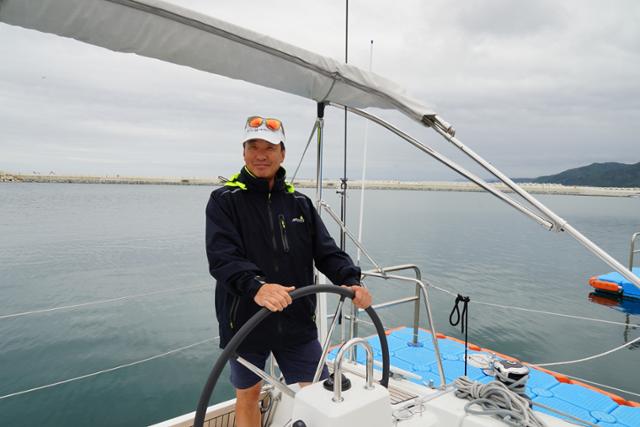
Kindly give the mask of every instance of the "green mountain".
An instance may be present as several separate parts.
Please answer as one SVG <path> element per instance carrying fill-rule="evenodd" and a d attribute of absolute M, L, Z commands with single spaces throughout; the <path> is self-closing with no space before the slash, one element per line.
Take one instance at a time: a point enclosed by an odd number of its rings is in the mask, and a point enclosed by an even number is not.
<path fill-rule="evenodd" d="M 612 162 L 605 163 L 594 163 L 590 165 L 567 170 L 554 175 L 544 176 L 532 179 L 523 179 L 518 181 L 524 182 L 545 183 L 554 183 L 566 185 L 605 187 L 640 187 L 640 162 L 633 164 L 627 164 Z"/>

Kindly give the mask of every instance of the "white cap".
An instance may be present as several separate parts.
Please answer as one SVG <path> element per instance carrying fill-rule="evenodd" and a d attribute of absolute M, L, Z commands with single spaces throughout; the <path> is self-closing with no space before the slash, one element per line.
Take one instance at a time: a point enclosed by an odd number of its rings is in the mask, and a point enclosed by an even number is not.
<path fill-rule="evenodd" d="M 282 143 L 285 143 L 285 135 L 284 130 L 282 124 L 278 130 L 272 130 L 266 126 L 266 120 L 263 120 L 262 124 L 258 127 L 251 127 L 246 124 L 245 123 L 243 143 L 250 140 L 255 139 L 261 139 L 275 145 Z"/>

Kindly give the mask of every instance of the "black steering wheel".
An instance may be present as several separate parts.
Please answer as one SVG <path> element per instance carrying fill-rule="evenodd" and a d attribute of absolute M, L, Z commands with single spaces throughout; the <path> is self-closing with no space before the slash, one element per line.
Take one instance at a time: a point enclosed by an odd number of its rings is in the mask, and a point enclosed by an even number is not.
<path fill-rule="evenodd" d="M 272 312 L 266 308 L 263 308 L 249 319 L 232 338 L 219 357 L 210 374 L 200 397 L 194 421 L 194 427 L 202 427 L 209 401 L 218 380 L 227 362 L 235 353 L 240 344 L 253 329 Z M 384 387 L 388 387 L 389 374 L 390 368 L 390 359 L 388 345 L 385 332 L 381 322 L 377 314 L 372 307 L 367 307 L 366 311 L 374 325 L 381 345 L 382 359 L 382 378 L 379 383 Z M 340 295 L 342 300 L 347 297 L 354 299 L 354 292 L 349 288 L 331 285 L 314 285 L 312 286 L 306 286 L 295 290 L 290 293 L 292 300 L 312 294 L 319 293 L 332 293 Z"/>

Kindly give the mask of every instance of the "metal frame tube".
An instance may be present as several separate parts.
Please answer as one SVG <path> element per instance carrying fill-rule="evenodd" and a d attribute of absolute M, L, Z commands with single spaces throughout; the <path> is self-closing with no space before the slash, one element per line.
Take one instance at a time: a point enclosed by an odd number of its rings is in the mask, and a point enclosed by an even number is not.
<path fill-rule="evenodd" d="M 554 223 L 554 227 L 556 231 L 565 231 L 581 244 L 588 250 L 598 257 L 626 278 L 631 281 L 633 285 L 640 289 L 640 278 L 634 275 L 630 268 L 628 269 L 589 239 L 572 226 L 565 220 L 515 183 L 491 164 L 457 139 L 436 126 L 434 130 L 454 145 L 469 157 L 504 183 L 547 217 Z"/>
<path fill-rule="evenodd" d="M 322 198 L 323 168 L 323 149 L 324 127 L 324 121 L 325 103 L 317 103 L 317 130 L 316 128 L 317 143 L 316 186 L 316 198 L 315 203 L 318 216 L 321 216 L 322 212 L 320 208 L 320 202 Z M 326 325 L 326 315 L 327 301 L 325 293 L 317 296 L 317 321 L 319 337 L 326 338 L 328 335 Z M 319 285 L 321 281 L 321 274 L 318 269 L 314 266 L 314 284 Z"/>
<path fill-rule="evenodd" d="M 416 295 L 410 300 L 415 300 L 414 309 L 413 335 L 413 339 L 412 341 L 413 345 L 417 345 L 419 336 L 418 335 L 419 322 L 420 314 L 420 287 L 416 283 Z M 403 264 L 399 265 L 387 267 L 383 268 L 385 273 L 396 271 L 408 270 L 410 269 L 414 271 L 417 280 L 421 280 L 422 278 L 421 271 L 417 265 L 413 264 Z"/>
<path fill-rule="evenodd" d="M 275 378 L 271 376 L 240 356 L 237 356 L 236 360 L 252 372 L 270 384 L 283 393 L 292 398 L 295 398 L 295 392 Z"/>
<path fill-rule="evenodd" d="M 317 138 L 317 153 L 316 176 L 316 208 L 318 212 L 318 215 L 321 215 L 320 205 L 322 197 L 323 163 L 323 150 L 324 122 L 324 118 L 319 116 L 317 119 L 317 123 L 318 123 L 316 132 Z"/>
<path fill-rule="evenodd" d="M 322 354 L 315 371 L 312 383 L 313 382 L 317 382 L 320 377 L 325 363 L 326 357 L 328 353 L 329 345 L 335 326 L 339 317 L 337 314 L 341 312 L 345 299 L 344 297 L 341 297 L 335 312 L 333 316 L 333 320 L 323 344 L 322 349 Z"/>
<path fill-rule="evenodd" d="M 630 248 L 629 263 L 629 270 L 633 270 L 633 264 L 635 253 L 640 253 L 640 250 L 635 250 L 635 242 L 638 237 L 640 237 L 640 232 L 637 232 L 632 235 Z"/>
<path fill-rule="evenodd" d="M 324 208 L 327 212 L 332 218 L 338 224 L 342 231 L 346 233 L 349 238 L 361 251 L 369 260 L 376 268 L 379 273 L 384 274 L 385 270 L 372 258 L 363 246 L 357 239 L 348 229 L 346 226 L 337 215 L 325 201 L 319 200 L 319 209 Z"/>
<path fill-rule="evenodd" d="M 458 147 L 476 162 L 500 179 L 514 191 L 549 219 L 543 218 L 492 187 L 480 178 L 469 172 L 449 159 L 383 120 L 377 117 L 356 108 L 346 107 L 352 112 L 373 121 L 389 130 L 466 178 L 472 181 L 516 209 L 550 230 L 565 231 L 586 248 L 626 278 L 635 286 L 640 289 L 640 279 L 628 269 L 550 209 L 540 202 L 482 158 L 444 130 L 437 126 L 432 126 L 434 130 Z M 344 107 L 342 105 L 335 103 L 329 105 Z M 434 125 L 430 121 L 427 125 Z"/>
<path fill-rule="evenodd" d="M 370 344 L 363 338 L 353 338 L 342 345 L 338 352 L 334 361 L 334 394 L 332 401 L 338 403 L 344 400 L 341 395 L 342 393 L 342 383 L 341 379 L 342 371 L 342 365 L 345 353 L 353 346 L 360 344 L 366 349 L 366 382 L 365 389 L 370 390 L 374 388 L 373 383 L 373 351 Z"/>
<path fill-rule="evenodd" d="M 479 177 L 431 148 L 423 144 L 414 138 L 387 122 L 377 117 L 356 108 L 347 107 L 349 111 L 368 119 L 382 126 L 440 162 L 446 166 L 479 186 L 496 197 L 503 201 L 522 213 L 528 216 L 549 230 L 553 229 L 554 223 L 544 218 L 513 200 L 500 191 L 494 188 Z M 332 102 L 329 105 L 342 107 L 342 105 Z"/>
<path fill-rule="evenodd" d="M 426 285 L 422 280 L 403 276 L 393 275 L 387 274 L 386 277 L 376 272 L 362 272 L 363 276 L 378 277 L 386 279 L 394 279 L 402 281 L 412 282 L 419 286 L 424 296 L 425 307 L 433 344 L 441 382 L 440 388 L 443 389 L 446 387 L 446 380 L 437 338 L 436 333 L 435 324 L 433 320 L 431 308 Z"/>

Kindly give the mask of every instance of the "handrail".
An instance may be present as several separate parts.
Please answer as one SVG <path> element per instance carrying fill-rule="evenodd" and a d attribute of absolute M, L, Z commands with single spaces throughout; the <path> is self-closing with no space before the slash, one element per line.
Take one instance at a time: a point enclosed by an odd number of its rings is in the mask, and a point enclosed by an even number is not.
<path fill-rule="evenodd" d="M 420 291 L 421 291 L 420 286 L 416 283 L 416 293 L 415 297 L 406 301 L 417 301 L 414 305 L 413 337 L 412 345 L 418 346 L 419 311 L 420 307 L 419 305 Z M 420 280 L 422 279 L 421 271 L 417 265 L 413 264 L 402 264 L 383 268 L 384 273 L 397 271 L 408 270 L 413 270 L 417 279 Z M 393 305 L 396 303 L 400 303 L 399 299 L 398 301 L 392 301 Z"/>
<path fill-rule="evenodd" d="M 637 232 L 632 235 L 630 248 L 629 261 L 629 270 L 632 270 L 633 268 L 634 261 L 634 257 L 636 253 L 640 253 L 640 249 L 636 250 L 635 249 L 635 242 L 640 236 L 640 232 Z"/>
<path fill-rule="evenodd" d="M 373 383 L 373 351 L 371 345 L 363 338 L 352 338 L 352 339 L 343 344 L 337 354 L 334 363 L 334 395 L 331 401 L 338 403 L 344 400 L 341 395 L 342 393 L 342 365 L 344 356 L 348 350 L 356 345 L 362 345 L 366 351 L 366 377 L 365 375 L 366 381 L 365 389 L 370 390 L 374 388 Z"/>
<path fill-rule="evenodd" d="M 425 308 L 433 345 L 438 368 L 439 374 L 441 380 L 440 389 L 446 388 L 446 380 L 436 332 L 435 323 L 433 319 L 431 307 L 426 284 L 419 278 L 413 278 L 404 276 L 385 274 L 386 275 L 373 271 L 366 271 L 361 274 L 365 276 L 381 278 L 386 280 L 391 279 L 415 283 L 418 295 L 416 302 L 417 307 L 414 313 L 414 343 L 417 346 L 417 322 L 418 318 L 415 313 L 419 313 L 419 296 L 421 292 L 424 297 Z M 416 276 L 421 277 L 420 269 L 415 265 L 408 264 L 385 268 L 385 273 L 392 271 L 397 271 L 405 269 L 412 269 L 416 272 Z"/>

